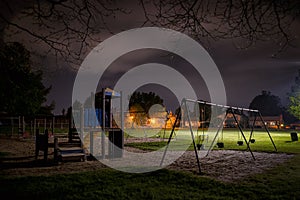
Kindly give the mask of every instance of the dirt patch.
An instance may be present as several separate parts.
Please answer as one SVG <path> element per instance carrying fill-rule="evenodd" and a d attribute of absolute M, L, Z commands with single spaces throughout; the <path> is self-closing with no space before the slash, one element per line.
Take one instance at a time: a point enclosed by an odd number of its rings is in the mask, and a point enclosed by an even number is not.
<path fill-rule="evenodd" d="M 200 159 L 200 164 L 201 170 L 205 176 L 211 177 L 225 182 L 231 182 L 235 181 L 240 180 L 254 174 L 261 173 L 278 165 L 285 162 L 294 155 L 282 153 L 270 153 L 254 152 L 255 159 L 254 161 L 250 153 L 250 152 L 241 151 L 223 150 L 216 150 L 210 152 L 208 156 Z M 188 171 L 192 173 L 200 172 L 196 161 L 195 152 L 191 151 L 187 151 L 176 161 L 167 168 Z"/>
<path fill-rule="evenodd" d="M 49 148 L 49 153 L 48 162 L 43 162 L 43 155 L 42 151 L 36 161 L 34 156 L 35 148 L 33 139 L 4 138 L 0 138 L 0 163 L 1 175 L 14 176 L 24 176 L 45 175 L 49 175 L 67 173 L 73 173 L 81 171 L 90 171 L 97 170 L 100 168 L 108 168 L 99 161 L 71 162 L 67 162 L 56 164 L 53 161 L 53 148 Z M 208 156 L 200 159 L 201 169 L 205 176 L 226 182 L 230 182 L 240 180 L 252 174 L 262 173 L 266 170 L 276 166 L 290 159 L 294 155 L 282 153 L 268 153 L 254 152 L 255 160 L 252 159 L 250 152 L 242 151 L 216 150 L 218 151 L 211 151 Z M 173 163 L 167 167 L 168 169 L 185 171 L 193 173 L 198 173 L 198 167 L 194 151 L 186 151 L 182 156 Z M 141 152 L 143 151 L 132 148 L 126 147 L 126 150 Z M 53 138 L 49 138 L 51 143 Z M 145 140 L 149 142 L 149 139 Z"/>

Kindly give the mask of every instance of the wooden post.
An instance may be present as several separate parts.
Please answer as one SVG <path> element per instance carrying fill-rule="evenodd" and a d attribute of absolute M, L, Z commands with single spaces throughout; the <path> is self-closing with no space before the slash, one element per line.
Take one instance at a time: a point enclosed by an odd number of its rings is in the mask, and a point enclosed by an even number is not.
<path fill-rule="evenodd" d="M 14 128 L 14 120 L 12 116 L 11 119 L 11 129 L 12 127 L 11 132 L 11 136 L 13 136 Z"/>
<path fill-rule="evenodd" d="M 34 128 L 33 126 L 34 131 L 34 135 L 35 137 L 37 133 L 36 132 L 36 118 L 34 118 Z"/>
<path fill-rule="evenodd" d="M 19 115 L 18 120 L 18 137 L 21 131 L 21 117 Z"/>
<path fill-rule="evenodd" d="M 25 119 L 23 115 L 22 118 L 22 135 L 25 131 Z"/>
<path fill-rule="evenodd" d="M 47 123 L 47 119 L 45 117 L 44 120 L 44 132 L 47 128 L 46 123 Z"/>
<path fill-rule="evenodd" d="M 43 143 L 44 156 L 44 160 L 47 161 L 48 155 L 48 138 L 49 134 L 48 133 L 48 129 L 45 130 L 44 139 L 42 143 Z"/>
<path fill-rule="evenodd" d="M 33 121 L 31 119 L 30 124 L 30 132 L 32 136 L 34 131 L 33 128 Z"/>
<path fill-rule="evenodd" d="M 54 161 L 57 162 L 58 162 L 58 147 L 59 149 L 58 144 L 58 139 L 56 136 L 54 139 Z"/>
<path fill-rule="evenodd" d="M 35 159 L 39 158 L 38 157 L 39 151 L 39 144 L 40 138 L 39 129 L 36 129 L 36 133 L 35 144 Z"/>

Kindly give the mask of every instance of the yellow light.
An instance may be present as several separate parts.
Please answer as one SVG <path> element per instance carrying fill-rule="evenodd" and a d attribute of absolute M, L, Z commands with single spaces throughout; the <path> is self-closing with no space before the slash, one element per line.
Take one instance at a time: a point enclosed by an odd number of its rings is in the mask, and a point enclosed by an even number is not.
<path fill-rule="evenodd" d="M 155 119 L 150 119 L 151 124 L 155 124 Z"/>

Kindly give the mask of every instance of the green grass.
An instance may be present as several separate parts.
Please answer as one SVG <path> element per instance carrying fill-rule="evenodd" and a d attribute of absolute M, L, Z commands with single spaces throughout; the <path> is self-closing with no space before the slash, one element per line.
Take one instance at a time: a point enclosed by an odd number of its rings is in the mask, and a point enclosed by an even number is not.
<path fill-rule="evenodd" d="M 263 174 L 253 176 L 241 182 L 235 183 L 224 183 L 196 175 L 192 175 L 184 172 L 177 172 L 165 169 L 149 173 L 141 174 L 133 174 L 125 173 L 109 169 L 104 169 L 94 172 L 88 172 L 64 175 L 43 176 L 11 178 L 0 175 L 0 187 L 1 199 L 62 199 L 66 200 L 71 199 L 299 199 L 300 192 L 299 187 L 300 156 L 299 154 L 287 163 L 268 171 Z"/>
<path fill-rule="evenodd" d="M 300 153 L 299 141 L 291 141 L 290 132 L 292 131 L 271 131 L 270 134 L 273 140 L 278 152 L 295 153 Z M 242 146 L 237 145 L 237 141 L 240 140 L 244 141 L 244 140 L 237 130 L 223 130 L 223 140 L 221 132 L 216 140 L 216 141 L 224 143 L 224 149 L 231 150 L 247 150 L 247 146 L 245 142 Z M 253 143 L 249 143 L 251 150 L 253 151 L 274 152 L 275 150 L 273 145 L 266 131 L 255 131 L 253 137 L 256 141 Z M 167 142 L 166 141 L 150 142 L 134 143 L 130 143 L 125 145 L 138 148 L 145 150 L 149 150 L 154 151 L 165 146 Z M 177 137 L 181 134 L 186 136 L 183 137 L 191 137 L 189 131 L 179 132 L 177 130 Z M 250 131 L 248 130 L 243 133 L 248 141 L 250 135 Z M 197 136 L 202 135 L 202 132 L 195 132 L 195 141 L 197 144 Z M 215 150 L 220 149 L 216 146 L 213 146 Z M 189 148 L 189 150 L 193 150 L 192 144 Z M 167 135 L 167 138 L 169 135 L 169 131 Z"/>
<path fill-rule="evenodd" d="M 261 174 L 252 175 L 246 179 L 233 183 L 224 183 L 201 176 L 188 173 L 163 169 L 158 171 L 142 174 L 134 174 L 126 173 L 110 169 L 103 169 L 91 172 L 85 172 L 70 174 L 63 174 L 48 176 L 10 177 L 0 172 L 0 189 L 1 199 L 71 199 L 252 199 L 299 199 L 300 195 L 300 153 L 299 142 L 291 142 L 289 132 L 271 132 L 272 136 L 277 147 L 280 152 L 294 153 L 296 155 L 287 162 L 280 165 Z M 251 145 L 252 149 L 256 151 L 272 151 L 272 145 L 264 133 L 258 133 L 254 135 L 257 142 Z M 241 147 L 236 145 L 237 133 L 233 130 L 224 133 L 224 141 L 226 149 L 237 148 L 245 149 L 245 146 Z M 158 142 L 135 144 L 151 150 L 155 150 L 165 145 L 165 142 Z M 6 154 L 0 154 L 2 157 Z"/>
<path fill-rule="evenodd" d="M 167 141 L 166 143 L 166 141 L 160 141 L 156 142 L 143 142 L 133 143 L 129 143 L 125 144 L 125 146 L 132 147 L 144 150 L 154 151 L 159 149 L 165 146 L 166 146 Z"/>

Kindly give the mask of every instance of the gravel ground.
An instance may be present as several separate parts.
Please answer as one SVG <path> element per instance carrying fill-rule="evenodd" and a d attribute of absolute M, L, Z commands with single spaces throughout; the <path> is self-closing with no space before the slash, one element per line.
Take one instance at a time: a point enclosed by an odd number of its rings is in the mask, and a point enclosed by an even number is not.
<path fill-rule="evenodd" d="M 49 148 L 49 160 L 47 163 L 43 162 L 43 156 L 41 151 L 38 160 L 35 160 L 34 155 L 35 148 L 33 139 L 4 138 L 0 138 L 0 174 L 7 176 L 22 176 L 49 175 L 65 173 L 73 173 L 81 171 L 92 171 L 101 168 L 107 168 L 107 166 L 98 161 L 88 160 L 84 162 L 66 162 L 55 164 L 51 161 L 53 158 L 53 148 Z M 200 159 L 201 169 L 205 176 L 226 182 L 232 182 L 240 180 L 254 174 L 261 173 L 290 159 L 294 155 L 282 153 L 270 153 L 254 152 L 255 160 L 252 159 L 250 152 L 243 151 L 219 150 L 215 150 L 210 152 L 208 156 Z M 186 171 L 194 174 L 198 173 L 198 167 L 194 151 L 187 151 L 173 163 L 167 167 L 168 169 Z M 132 152 L 144 152 L 133 148 L 125 147 L 126 150 Z M 149 139 L 135 140 L 135 142 L 148 141 L 156 140 L 147 138 Z M 124 142 L 134 142 L 131 140 L 127 140 Z M 54 139 L 51 137 L 50 142 Z"/>

